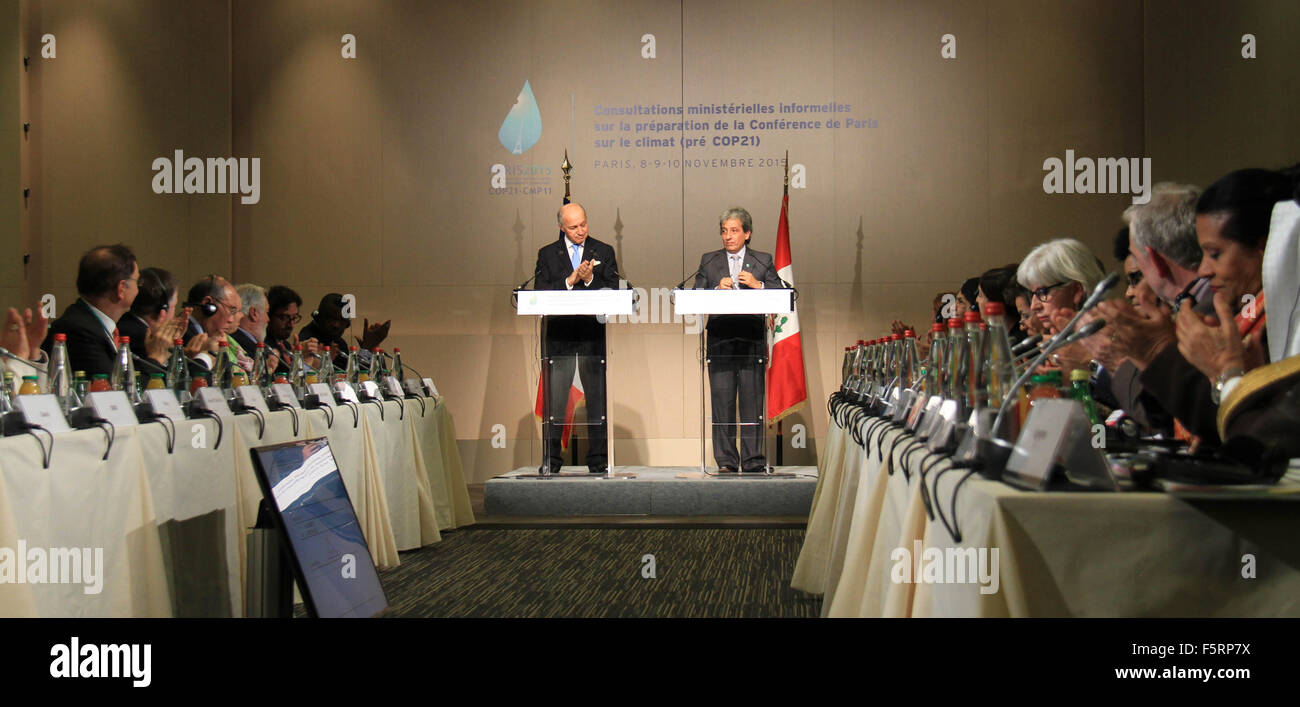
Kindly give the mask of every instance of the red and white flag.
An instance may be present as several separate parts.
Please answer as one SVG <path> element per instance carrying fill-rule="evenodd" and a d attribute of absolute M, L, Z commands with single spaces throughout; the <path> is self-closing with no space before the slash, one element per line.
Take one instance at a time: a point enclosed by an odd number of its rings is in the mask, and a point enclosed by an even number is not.
<path fill-rule="evenodd" d="M 577 408 L 585 404 L 585 395 L 578 372 L 575 365 L 574 378 L 569 389 L 561 438 L 561 448 L 567 450 Z M 546 409 L 544 392 L 546 380 L 546 372 L 544 368 L 539 379 L 538 391 L 535 409 L 535 415 L 540 421 L 545 419 Z"/>
<path fill-rule="evenodd" d="M 792 313 L 773 315 L 772 342 L 770 353 L 770 364 L 767 374 L 767 417 L 769 425 L 774 424 L 802 407 L 807 401 L 806 382 L 797 304 Z M 794 285 L 787 210 L 788 206 L 788 187 L 783 195 L 774 260 L 778 275 L 792 286 Z"/>

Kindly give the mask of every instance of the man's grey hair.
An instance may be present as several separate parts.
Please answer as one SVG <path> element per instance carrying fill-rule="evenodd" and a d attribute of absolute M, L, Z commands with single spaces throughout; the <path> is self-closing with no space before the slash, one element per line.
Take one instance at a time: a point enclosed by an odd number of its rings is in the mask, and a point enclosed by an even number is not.
<path fill-rule="evenodd" d="M 250 308 L 255 307 L 262 311 L 264 315 L 267 314 L 268 306 L 268 302 L 264 288 L 255 284 L 249 283 L 245 283 L 237 286 L 235 290 L 241 301 L 241 311 L 245 314 L 249 313 Z"/>
<path fill-rule="evenodd" d="M 1135 251 L 1149 247 L 1180 266 L 1193 270 L 1197 269 L 1202 258 L 1196 230 L 1196 206 L 1201 192 L 1197 186 L 1165 182 L 1154 185 L 1150 201 L 1145 204 L 1133 204 L 1124 211 L 1123 217 L 1130 227 L 1130 234 Z"/>
<path fill-rule="evenodd" d="M 562 226 L 562 214 L 565 207 L 570 206 L 577 206 L 583 212 L 584 218 L 586 215 L 585 208 L 576 202 L 571 201 L 567 204 L 563 204 L 557 211 L 556 217 L 558 225 Z"/>
<path fill-rule="evenodd" d="M 746 209 L 739 207 L 732 207 L 723 211 L 719 219 L 719 229 L 721 230 L 726 221 L 733 219 L 737 219 L 741 221 L 742 230 L 747 233 L 752 233 L 752 217 Z"/>

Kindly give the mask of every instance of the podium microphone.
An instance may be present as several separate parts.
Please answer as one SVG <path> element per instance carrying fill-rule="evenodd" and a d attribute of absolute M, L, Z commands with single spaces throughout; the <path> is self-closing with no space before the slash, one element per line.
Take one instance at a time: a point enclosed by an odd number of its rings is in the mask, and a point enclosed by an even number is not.
<path fill-rule="evenodd" d="M 19 356 L 0 346 L 0 357 L 8 358 L 25 364 L 43 372 L 47 370 L 45 364 L 30 361 Z"/>

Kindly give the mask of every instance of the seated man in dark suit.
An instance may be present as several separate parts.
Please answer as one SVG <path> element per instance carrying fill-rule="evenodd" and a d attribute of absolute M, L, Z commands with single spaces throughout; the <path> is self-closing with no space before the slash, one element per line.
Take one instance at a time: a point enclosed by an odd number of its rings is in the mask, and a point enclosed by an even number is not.
<path fill-rule="evenodd" d="M 317 342 L 319 347 L 329 345 L 334 353 L 334 366 L 345 369 L 350 346 L 343 337 L 343 333 L 349 328 L 351 321 L 343 316 L 344 298 L 340 293 L 328 293 L 321 300 L 318 307 L 312 314 L 312 321 L 299 332 L 299 340 L 303 342 L 306 351 L 305 342 L 313 340 Z M 359 347 L 359 365 L 364 368 L 369 367 L 372 350 L 380 345 L 387 336 L 392 320 L 380 324 L 370 325 L 367 318 L 363 323 L 363 335 L 357 343 Z M 319 366 L 319 356 L 314 365 Z"/>
<path fill-rule="evenodd" d="M 138 290 L 139 269 L 134 255 L 124 244 L 95 247 L 81 257 L 78 269 L 77 284 L 79 299 L 67 308 L 62 315 L 51 324 L 42 347 L 47 353 L 52 350 L 54 334 L 66 334 L 69 363 L 73 371 L 84 371 L 88 378 L 98 374 L 111 374 L 116 355 L 117 321 L 130 309 Z"/>
<path fill-rule="evenodd" d="M 242 314 L 240 300 L 231 284 L 222 277 L 210 275 L 196 282 L 189 291 L 185 304 L 191 311 L 189 323 L 183 337 L 187 350 L 193 358 L 201 362 L 208 370 L 212 370 L 219 347 L 219 342 L 226 341 L 227 333 Z M 231 366 L 238 365 L 238 355 L 227 346 L 226 355 Z"/>
<path fill-rule="evenodd" d="M 706 326 L 708 367 L 711 392 L 714 456 L 722 472 L 762 472 L 767 470 L 761 444 L 767 351 L 764 315 L 711 315 Z M 759 289 L 782 286 L 771 255 L 747 248 L 753 230 L 751 215 L 742 207 L 725 210 L 719 220 L 723 249 L 703 254 L 694 288 L 737 289 Z M 737 451 L 737 407 L 739 411 L 742 460 Z"/>
<path fill-rule="evenodd" d="M 556 422 L 547 426 L 545 472 L 558 473 L 563 465 L 561 438 L 569 391 L 574 379 L 575 366 L 583 388 L 588 425 L 590 431 L 587 464 L 590 473 L 605 473 L 607 469 L 606 381 L 603 361 L 605 353 L 605 326 L 594 316 L 551 316 L 543 319 L 543 355 L 552 359 L 546 391 L 548 400 L 547 415 Z M 539 290 L 583 290 L 616 289 L 620 286 L 614 248 L 589 236 L 585 209 L 575 202 L 563 206 L 556 215 L 563 235 L 555 241 L 539 249 L 535 271 L 535 288 Z"/>
<path fill-rule="evenodd" d="M 231 335 L 246 353 L 252 356 L 258 343 L 263 342 L 266 337 L 268 321 L 268 303 L 265 291 L 261 286 L 245 282 L 235 288 L 241 302 L 242 317 L 237 329 Z"/>
<path fill-rule="evenodd" d="M 287 373 L 292 355 L 293 346 L 298 342 L 293 335 L 293 328 L 302 318 L 299 311 L 303 301 L 297 292 L 286 286 L 276 284 L 266 291 L 268 319 L 264 341 L 268 356 L 274 354 L 277 362 L 276 371 Z"/>
<path fill-rule="evenodd" d="M 117 321 L 119 334 L 130 338 L 130 349 L 136 357 L 137 369 L 142 373 L 165 372 L 174 339 L 180 337 L 184 329 L 184 320 L 177 321 L 175 315 L 177 300 L 177 290 L 174 278 L 168 271 L 158 268 L 145 268 L 140 271 L 137 295 L 130 310 Z"/>

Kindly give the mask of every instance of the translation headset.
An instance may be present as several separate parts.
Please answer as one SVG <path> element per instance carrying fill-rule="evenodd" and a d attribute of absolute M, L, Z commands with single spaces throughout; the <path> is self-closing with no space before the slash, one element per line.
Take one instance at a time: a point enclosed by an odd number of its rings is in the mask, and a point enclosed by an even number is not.
<path fill-rule="evenodd" d="M 213 302 L 189 302 L 184 305 L 189 306 L 196 309 L 206 318 L 214 316 L 218 310 L 218 306 Z M 212 297 L 212 294 L 215 290 L 215 274 L 210 274 L 203 279 L 207 281 L 207 286 L 204 290 L 205 293 L 201 299 L 207 299 Z"/>

